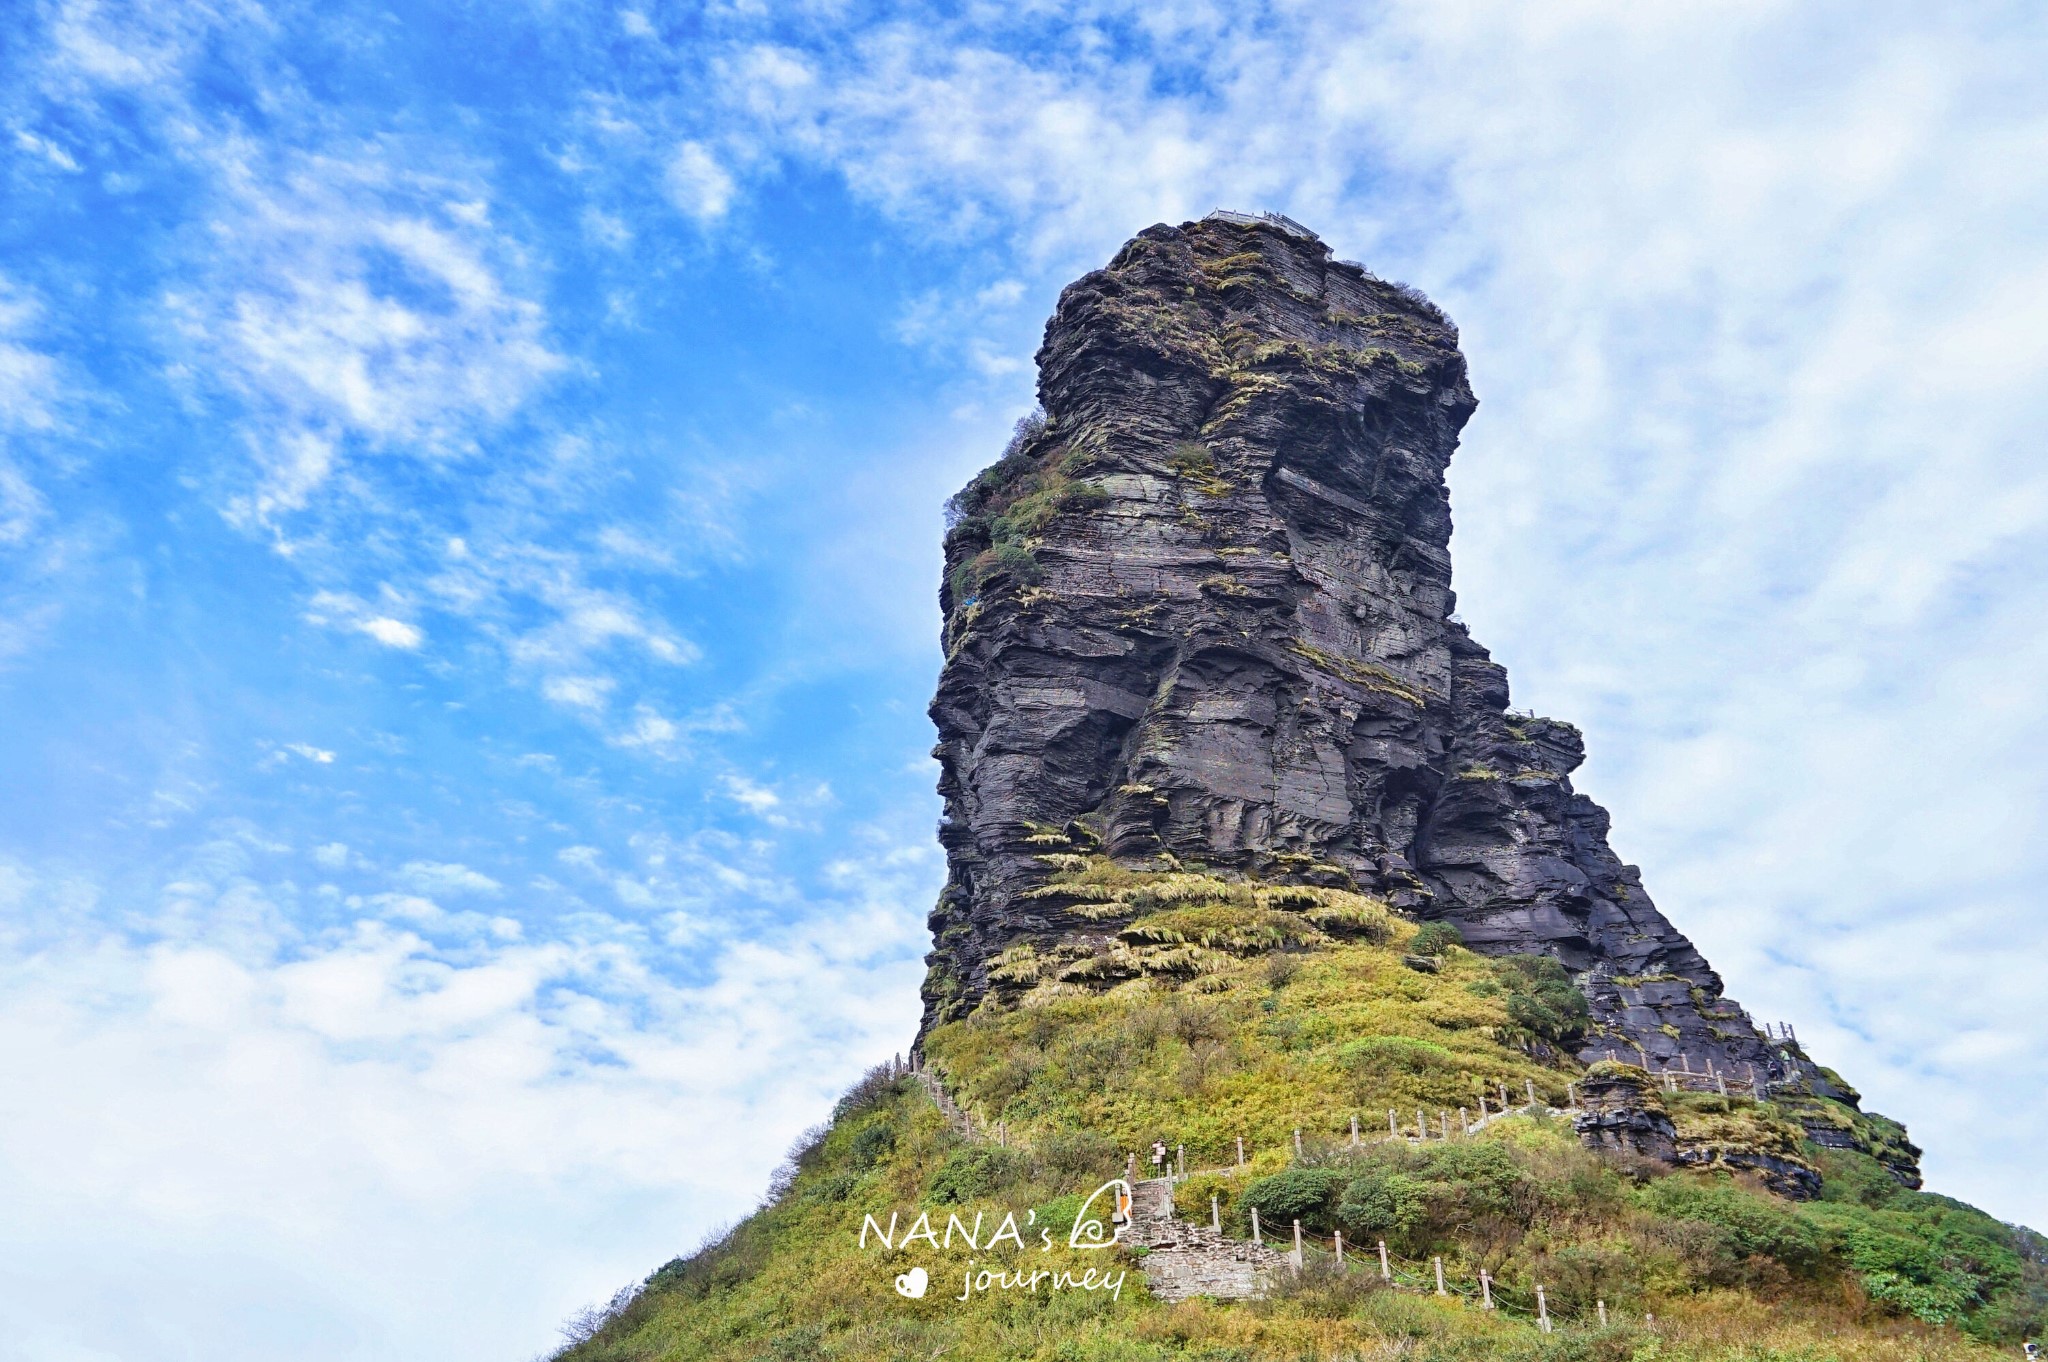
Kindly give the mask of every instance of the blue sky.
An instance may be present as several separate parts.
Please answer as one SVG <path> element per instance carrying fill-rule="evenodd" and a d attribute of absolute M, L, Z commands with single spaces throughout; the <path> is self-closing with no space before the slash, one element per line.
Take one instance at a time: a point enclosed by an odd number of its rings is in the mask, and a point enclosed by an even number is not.
<path fill-rule="evenodd" d="M 747 1209 L 780 1150 L 859 1068 L 908 1042 L 938 856 L 925 706 L 936 671 L 939 508 L 1031 403 L 1031 353 L 1059 287 L 1144 225 L 1228 206 L 1285 210 L 1382 274 L 1421 285 L 1460 321 L 1482 404 L 1452 475 L 1461 613 L 1512 671 L 1518 701 L 1587 728 L 1585 787 L 1616 813 L 1616 845 L 1759 1017 L 1782 1018 L 1925 1143 L 1931 1183 L 2011 1218 L 2048 1223 L 2036 1149 L 2048 1109 L 2041 1017 L 2048 603 L 2048 109 L 2044 20 L 2030 6 L 1493 4 L 452 6 L 23 3 L 0 37 L 0 900 L 0 1313 L 24 1358 L 528 1358 L 558 1322 Z"/>

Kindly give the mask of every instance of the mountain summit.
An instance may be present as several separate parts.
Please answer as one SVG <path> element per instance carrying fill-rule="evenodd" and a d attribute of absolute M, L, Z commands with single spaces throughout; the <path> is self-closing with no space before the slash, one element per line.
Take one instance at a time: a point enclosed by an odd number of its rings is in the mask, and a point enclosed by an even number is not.
<path fill-rule="evenodd" d="M 1570 785 L 1584 746 L 1572 725 L 1511 710 L 1507 675 L 1455 616 L 1446 471 L 1475 403 L 1451 321 L 1422 295 L 1342 260 L 1291 219 L 1219 211 L 1196 223 L 1149 228 L 1063 293 L 1038 355 L 1042 415 L 1024 422 L 1006 455 L 952 501 L 943 597 L 946 661 L 934 706 L 950 876 L 934 915 L 925 1027 L 1025 993 L 1015 963 L 1028 957 L 1033 987 L 1186 969 L 1185 953 L 1119 938 L 1132 918 L 1059 886 L 1060 853 L 1096 852 L 1118 863 L 1358 892 L 1421 922 L 1447 921 L 1480 953 L 1549 956 L 1567 969 L 1591 1008 L 1576 1059 L 1627 1058 L 1654 1072 L 1715 1074 L 1856 1104 L 1855 1094 L 1724 996 L 1721 979 L 1608 846 L 1609 814 Z M 1916 1151 L 1895 1128 L 1859 1142 L 1917 1187 Z M 1835 1124 L 1817 1118 L 1811 1134 L 1842 1139 Z"/>

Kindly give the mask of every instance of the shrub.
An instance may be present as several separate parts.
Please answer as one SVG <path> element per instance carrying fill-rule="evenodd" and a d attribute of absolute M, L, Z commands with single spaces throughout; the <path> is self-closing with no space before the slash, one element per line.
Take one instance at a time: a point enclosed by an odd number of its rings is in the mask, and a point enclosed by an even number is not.
<path fill-rule="evenodd" d="M 852 1194 L 859 1182 L 859 1175 L 849 1170 L 840 1170 L 822 1176 L 808 1187 L 806 1194 L 813 1201 L 829 1203 L 844 1201 Z"/>
<path fill-rule="evenodd" d="M 1193 1174 L 1174 1188 L 1175 1213 L 1182 1219 L 1199 1223 L 1208 1223 L 1212 1197 L 1216 1199 L 1218 1212 L 1221 1216 L 1234 1219 L 1243 1186 L 1240 1179 L 1232 1175 L 1211 1172 Z"/>
<path fill-rule="evenodd" d="M 1694 1220 L 1717 1226 L 1726 1233 L 1729 1246 L 1737 1256 L 1765 1255 L 1797 1270 L 1808 1271 L 1818 1265 L 1826 1245 L 1814 1226 L 1772 1199 L 1748 1191 L 1725 1179 L 1705 1180 L 1695 1177 L 1673 1177 L 1660 1180 L 1638 1194 L 1642 1204 L 1662 1215 L 1683 1220 Z"/>
<path fill-rule="evenodd" d="M 891 1101 L 902 1093 L 907 1079 L 896 1071 L 893 1062 L 885 1062 L 869 1069 L 847 1091 L 834 1106 L 831 1119 L 836 1123 L 854 1115 L 877 1108 Z"/>
<path fill-rule="evenodd" d="M 1506 1007 L 1513 1023 L 1539 1037 L 1563 1045 L 1575 1044 L 1584 1034 L 1590 1022 L 1590 1007 L 1585 997 L 1558 961 L 1547 956 L 1518 954 L 1494 962 L 1494 968 L 1507 989 Z"/>
<path fill-rule="evenodd" d="M 800 1175 L 818 1165 L 830 1130 L 829 1125 L 821 1124 L 805 1130 L 790 1147 L 783 1161 L 771 1174 L 762 1205 L 768 1205 L 782 1200 L 793 1190 Z"/>
<path fill-rule="evenodd" d="M 849 1161 L 856 1171 L 865 1171 L 872 1168 L 893 1152 L 895 1145 L 895 1130 L 885 1118 L 875 1118 L 862 1123 L 855 1131 L 849 1143 Z"/>
<path fill-rule="evenodd" d="M 980 1145 L 958 1148 L 952 1151 L 935 1174 L 927 1190 L 928 1199 L 938 1205 L 954 1205 L 985 1197 L 1016 1181 L 1021 1171 L 1022 1159 L 1016 1151 L 997 1146 Z"/>
<path fill-rule="evenodd" d="M 1548 1285 L 1551 1307 L 1566 1315 L 1585 1316 L 1595 1314 L 1596 1302 L 1604 1299 L 1611 1308 L 1635 1301 L 1642 1294 L 1644 1271 L 1637 1255 L 1626 1244 L 1598 1243 L 1569 1244 L 1544 1256 L 1540 1270 Z"/>
<path fill-rule="evenodd" d="M 1340 1269 L 1331 1258 L 1308 1257 L 1301 1271 L 1281 1274 L 1274 1284 L 1273 1296 L 1292 1305 L 1295 1310 L 1310 1318 L 1343 1319 L 1352 1315 L 1384 1286 L 1376 1274 Z"/>
<path fill-rule="evenodd" d="M 676 1292 L 690 1299 L 700 1299 L 750 1280 L 765 1264 L 774 1243 L 768 1229 L 757 1216 L 739 1224 L 715 1227 L 692 1254 L 671 1260 L 647 1278 L 643 1297 L 659 1292 Z"/>
<path fill-rule="evenodd" d="M 1327 1228 L 1332 1222 L 1336 1202 L 1343 1192 L 1347 1179 L 1342 1170 L 1298 1168 L 1253 1180 L 1244 1192 L 1243 1205 L 1257 1210 L 1264 1225 L 1286 1226 L 1298 1218 L 1306 1227 Z"/>
<path fill-rule="evenodd" d="M 1347 1043 L 1338 1052 L 1338 1062 L 1355 1077 L 1374 1087 L 1397 1075 L 1417 1077 L 1446 1076 L 1463 1078 L 1465 1065 L 1452 1052 L 1432 1042 L 1403 1036 L 1374 1036 Z"/>
<path fill-rule="evenodd" d="M 999 575 L 1007 575 L 1014 585 L 1030 585 L 1040 580 L 1043 572 L 1034 556 L 1020 544 L 1002 543 L 981 552 L 960 565 L 953 576 L 952 589 L 957 604 L 977 595 L 988 582 Z"/>
<path fill-rule="evenodd" d="M 1462 933 L 1455 924 L 1445 921 L 1434 921 L 1424 925 L 1414 938 L 1410 946 L 1410 953 L 1421 956 L 1439 957 L 1452 947 L 1464 945 Z"/>
<path fill-rule="evenodd" d="M 1337 1219 L 1355 1234 L 1404 1240 L 1426 1215 L 1426 1189 L 1416 1179 L 1400 1171 L 1382 1168 L 1369 1170 L 1357 1176 L 1346 1186 L 1337 1208 Z"/>
<path fill-rule="evenodd" d="M 1071 1233 L 1085 1201 L 1085 1194 L 1073 1193 L 1058 1197 L 1035 1208 L 1034 1228 L 1048 1229 L 1056 1241 L 1064 1241 Z"/>
<path fill-rule="evenodd" d="M 1930 1245 L 1870 1226 L 1858 1226 L 1847 1232 L 1845 1254 L 1870 1297 L 1936 1326 L 1957 1321 L 1976 1301 L 1982 1284 L 1975 1276 L 1948 1265 Z"/>
<path fill-rule="evenodd" d="M 1269 958 L 1265 966 L 1265 978 L 1270 987 L 1277 991 L 1285 988 L 1299 976 L 1302 967 L 1300 961 L 1290 955 L 1280 954 Z"/>
<path fill-rule="evenodd" d="M 1047 427 L 1047 417 L 1041 409 L 1034 408 L 1017 422 L 1002 454 L 995 463 L 983 471 L 965 488 L 947 501 L 945 508 L 946 523 L 949 531 L 989 514 L 992 503 L 998 504 L 1032 466 L 1032 447 Z"/>
<path fill-rule="evenodd" d="M 1417 1161 L 1417 1175 L 1426 1181 L 1430 1215 L 1444 1230 L 1492 1216 L 1525 1227 L 1534 1221 L 1545 1200 L 1540 1188 L 1507 1147 L 1490 1142 L 1437 1144 L 1421 1150 Z"/>
<path fill-rule="evenodd" d="M 1058 1131 L 1040 1142 L 1033 1152 L 1033 1161 L 1039 1175 L 1064 1184 L 1087 1182 L 1092 1188 L 1096 1179 L 1108 1178 L 1119 1171 L 1120 1159 L 1114 1141 L 1092 1130 Z"/>

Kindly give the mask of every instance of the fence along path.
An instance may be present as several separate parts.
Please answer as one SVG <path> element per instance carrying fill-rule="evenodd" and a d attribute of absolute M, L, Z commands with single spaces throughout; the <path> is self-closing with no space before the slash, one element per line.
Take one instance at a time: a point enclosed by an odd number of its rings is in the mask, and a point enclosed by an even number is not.
<path fill-rule="evenodd" d="M 1148 1250 L 1139 1262 L 1153 1296 L 1170 1302 L 1204 1294 L 1217 1300 L 1256 1299 L 1269 1292 L 1279 1272 L 1302 1272 L 1313 1256 L 1344 1272 L 1376 1272 L 1390 1289 L 1431 1292 L 1509 1315 L 1531 1319 L 1546 1333 L 1554 1327 L 1540 1283 L 1517 1289 L 1483 1271 L 1467 1282 L 1445 1273 L 1440 1257 L 1412 1265 L 1390 1255 L 1383 1240 L 1365 1246 L 1303 1231 L 1298 1222 L 1282 1230 L 1292 1247 L 1284 1251 L 1264 1245 L 1266 1227 L 1256 1227 L 1252 1241 L 1228 1237 L 1215 1216 L 1207 1226 L 1178 1217 L 1172 1188 L 1190 1174 L 1140 1180 L 1135 1177 L 1137 1154 L 1127 1157 L 1127 1176 L 1132 1185 L 1131 1221 L 1125 1241 Z M 970 1141 L 1009 1143 L 1004 1125 L 978 1125 L 950 1094 L 942 1079 L 913 1054 L 907 1064 L 899 1056 L 892 1071 L 914 1078 L 954 1130 Z M 1555 1108 L 1536 1100 L 1532 1085 L 1527 1107 L 1509 1108 L 1506 1087 L 1498 1085 L 1500 1108 L 1491 1110 L 1482 1097 L 1477 1121 L 1460 1110 L 1457 1127 L 1466 1137 L 1507 1116 L 1568 1116 L 1577 1110 L 1575 1085 L 1567 1084 L 1569 1108 Z M 1453 1137 L 1449 1111 L 1440 1112 L 1439 1134 L 1432 1134 L 1427 1113 L 1417 1111 L 1413 1132 L 1390 1109 L 1390 1133 L 1374 1137 L 1379 1143 L 1399 1140 L 1412 1145 Z M 1242 1140 L 1239 1164 L 1193 1171 L 1234 1176 L 1242 1167 Z M 1348 1141 L 1354 1148 L 1366 1143 L 1354 1116 Z M 1596 1302 L 1601 1324 L 1608 1322 L 1605 1302 Z M 1302 1131 L 1293 1132 L 1296 1152 L 1302 1149 Z"/>

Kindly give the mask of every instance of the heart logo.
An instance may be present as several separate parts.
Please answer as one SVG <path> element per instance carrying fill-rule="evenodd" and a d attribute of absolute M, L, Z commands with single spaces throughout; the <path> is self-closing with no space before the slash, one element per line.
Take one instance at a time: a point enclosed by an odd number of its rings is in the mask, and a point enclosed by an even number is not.
<path fill-rule="evenodd" d="M 894 1285 L 897 1292 L 906 1298 L 918 1299 L 923 1297 L 927 1289 L 929 1278 L 925 1268 L 915 1267 L 908 1272 L 895 1277 Z"/>

